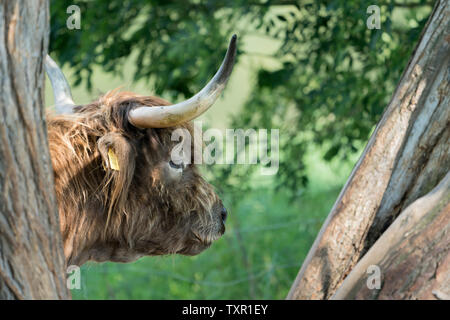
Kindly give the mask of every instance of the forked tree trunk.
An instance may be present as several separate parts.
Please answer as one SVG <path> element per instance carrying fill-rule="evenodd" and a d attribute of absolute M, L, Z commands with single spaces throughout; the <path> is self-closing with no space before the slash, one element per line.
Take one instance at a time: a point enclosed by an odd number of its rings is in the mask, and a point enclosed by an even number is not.
<path fill-rule="evenodd" d="M 65 264 L 53 185 L 53 177 L 48 148 L 47 135 L 43 103 L 44 84 L 43 61 L 47 50 L 49 30 L 49 9 L 47 0 L 2 0 L 0 4 L 0 122 L 0 299 L 64 299 L 70 297 L 65 281 Z"/>
<path fill-rule="evenodd" d="M 328 299 L 333 295 L 361 258 L 400 213 L 413 202 L 431 191 L 447 173 L 450 167 L 450 153 L 449 149 L 450 131 L 450 48 L 450 12 L 448 0 L 443 0 L 436 3 L 416 49 L 383 116 L 318 235 L 288 295 L 287 299 Z M 431 252 L 418 250 L 414 259 L 426 261 L 431 257 L 420 256 Z M 415 250 L 414 246 L 421 243 L 409 242 L 410 248 L 404 250 Z M 414 293 L 402 295 L 400 291 L 396 297 L 413 297 Z M 396 277 L 409 276 L 396 270 Z M 394 274 L 384 274 L 385 280 Z M 444 250 L 447 261 L 449 252 Z M 423 230 L 416 226 L 411 230 Z M 395 269 L 388 269 L 384 272 L 390 272 Z M 442 221 L 448 224 L 448 219 Z"/>
<path fill-rule="evenodd" d="M 450 174 L 449 172 L 439 185 L 431 192 L 412 203 L 392 224 L 375 243 L 353 269 L 336 292 L 332 299 L 375 299 L 450 299 Z M 378 276 L 369 267 L 376 266 L 380 272 Z M 372 277 L 380 276 L 379 283 L 375 286 Z M 371 274 L 369 278 L 366 270 L 370 270 Z"/>

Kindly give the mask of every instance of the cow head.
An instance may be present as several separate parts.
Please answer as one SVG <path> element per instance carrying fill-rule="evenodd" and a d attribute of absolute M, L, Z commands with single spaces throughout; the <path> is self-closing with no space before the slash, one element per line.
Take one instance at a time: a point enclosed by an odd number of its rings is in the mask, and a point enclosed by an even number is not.
<path fill-rule="evenodd" d="M 194 131 L 190 121 L 206 111 L 215 101 L 223 90 L 231 73 L 236 53 L 236 36 L 233 36 L 225 58 L 218 72 L 202 90 L 190 99 L 173 105 L 160 98 L 138 95 L 126 92 L 111 91 L 88 105 L 75 105 L 70 94 L 70 89 L 61 71 L 50 57 L 46 57 L 46 70 L 53 87 L 57 114 L 48 116 L 49 144 L 55 180 L 55 184 L 65 256 L 68 263 L 80 265 L 89 260 L 127 262 L 146 255 L 182 254 L 195 255 L 207 248 L 224 233 L 227 212 L 212 186 L 203 179 L 194 163 Z M 173 139 L 175 130 L 188 134 L 192 141 L 191 160 L 182 157 L 174 158 L 173 150 L 185 136 L 178 135 L 179 139 Z"/>

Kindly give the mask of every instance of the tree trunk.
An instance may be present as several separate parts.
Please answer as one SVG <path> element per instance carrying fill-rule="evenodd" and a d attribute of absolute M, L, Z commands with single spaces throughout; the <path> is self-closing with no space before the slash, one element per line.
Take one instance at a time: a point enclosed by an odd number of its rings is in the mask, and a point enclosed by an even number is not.
<path fill-rule="evenodd" d="M 336 292 L 332 299 L 450 299 L 450 174 L 449 172 L 439 185 L 430 193 L 414 202 L 398 217 L 369 250 L 353 269 Z M 367 271 L 370 266 L 376 266 L 380 269 L 381 280 L 378 289 L 367 285 Z"/>
<path fill-rule="evenodd" d="M 65 281 L 65 265 L 53 184 L 53 177 L 49 154 L 43 102 L 44 86 L 43 61 L 47 51 L 49 31 L 49 9 L 47 0 L 8 0 L 0 2 L 0 110 L 1 114 L 0 139 L 0 299 L 64 299 L 70 297 Z"/>
<path fill-rule="evenodd" d="M 403 210 L 414 201 L 434 188 L 450 169 L 450 154 L 448 146 L 450 135 L 450 93 L 449 87 L 450 67 L 449 63 L 450 25 L 449 1 L 437 1 L 422 35 L 418 45 L 383 116 L 330 213 L 311 249 L 288 295 L 287 299 L 327 299 L 332 296 L 356 264 L 372 245 Z"/>

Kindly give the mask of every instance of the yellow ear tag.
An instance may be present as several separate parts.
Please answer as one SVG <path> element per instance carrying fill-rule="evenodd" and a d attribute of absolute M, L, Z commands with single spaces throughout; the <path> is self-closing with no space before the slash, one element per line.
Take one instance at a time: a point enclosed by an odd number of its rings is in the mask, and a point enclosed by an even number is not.
<path fill-rule="evenodd" d="M 109 160 L 110 166 L 112 170 L 120 171 L 120 167 L 119 166 L 117 157 L 114 152 L 112 148 L 109 148 L 108 153 Z"/>

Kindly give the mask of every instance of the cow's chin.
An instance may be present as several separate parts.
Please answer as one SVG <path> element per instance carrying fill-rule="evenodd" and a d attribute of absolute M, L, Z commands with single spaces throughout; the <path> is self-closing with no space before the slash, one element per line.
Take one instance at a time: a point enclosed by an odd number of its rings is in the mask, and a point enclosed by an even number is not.
<path fill-rule="evenodd" d="M 188 241 L 188 243 L 180 250 L 177 253 L 182 255 L 191 256 L 197 255 L 210 247 L 214 241 L 218 240 L 225 232 L 225 227 L 223 226 L 219 232 L 202 236 L 198 234 L 194 233 L 194 235 L 192 239 Z"/>
<path fill-rule="evenodd" d="M 186 247 L 182 249 L 178 252 L 176 253 L 187 256 L 192 256 L 200 254 L 202 252 L 211 246 L 212 243 L 199 243 L 197 244 L 191 245 Z"/>

